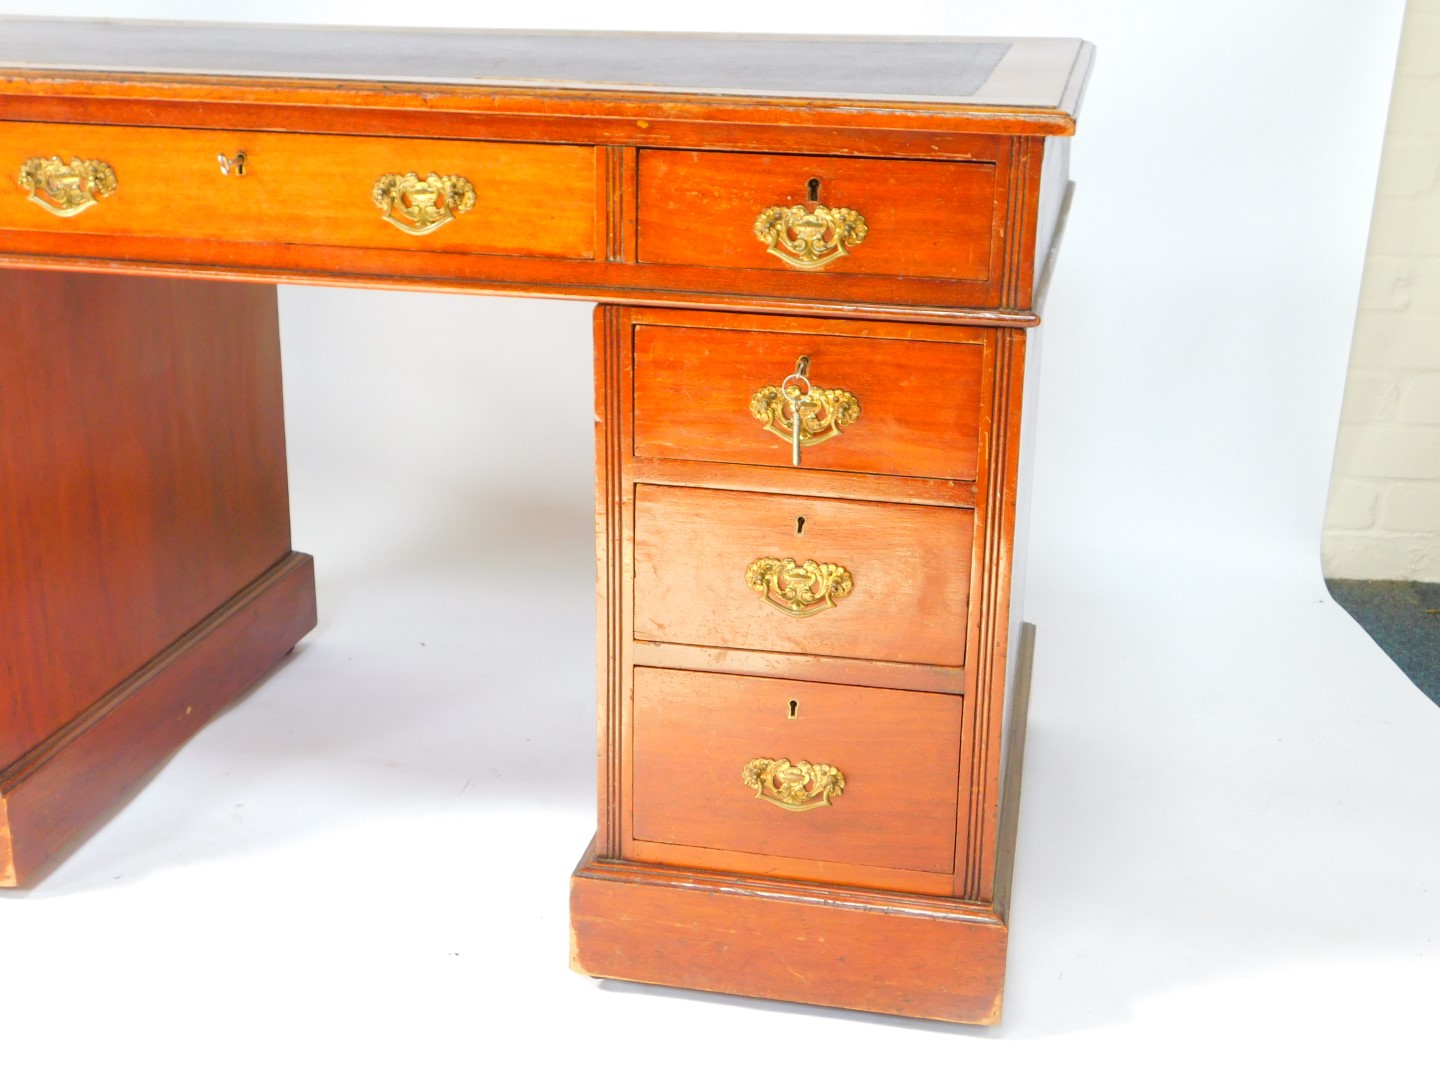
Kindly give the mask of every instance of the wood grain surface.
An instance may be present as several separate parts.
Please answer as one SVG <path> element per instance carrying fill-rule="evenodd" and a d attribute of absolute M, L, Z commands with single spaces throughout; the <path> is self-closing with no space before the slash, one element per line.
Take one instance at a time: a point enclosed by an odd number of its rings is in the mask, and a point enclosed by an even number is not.
<path fill-rule="evenodd" d="M 634 139 L 669 121 L 626 127 L 546 115 L 486 121 L 484 149 L 504 140 L 559 156 L 585 154 L 590 185 L 582 196 L 574 173 L 537 177 L 535 189 L 517 192 L 499 175 L 496 195 L 480 199 L 478 209 L 424 237 L 410 237 L 385 222 L 368 200 L 372 165 L 382 160 L 396 171 L 429 168 L 404 154 L 377 156 L 365 131 L 413 133 L 399 147 L 448 142 L 427 156 L 487 169 L 465 138 L 474 138 L 474 123 L 428 110 L 421 114 L 220 104 L 205 106 L 9 96 L 0 80 L 0 111 L 28 135 L 28 120 L 66 121 L 85 116 L 90 124 L 55 123 L 60 128 L 96 129 L 160 127 L 160 117 L 173 116 L 176 126 L 134 139 L 164 155 L 186 131 L 199 131 L 177 168 L 185 184 L 158 179 L 165 196 L 144 195 L 173 209 L 140 212 L 120 192 L 74 218 L 58 219 L 28 201 L 17 182 L 7 199 L 14 204 L 0 230 L 0 264 L 159 273 L 277 282 L 310 281 L 470 290 L 585 299 L 617 298 L 649 305 L 727 308 L 996 325 L 1033 325 L 1024 259 L 1000 258 L 1006 244 L 1029 252 L 1035 237 L 1033 208 L 1020 214 L 1011 203 L 1031 203 L 1029 164 L 1017 174 L 1011 159 L 1030 141 L 938 132 L 928 139 L 860 129 L 837 139 L 828 131 L 786 130 L 786 147 L 818 146 L 839 169 L 859 147 L 895 157 L 949 151 L 963 161 L 909 163 L 972 168 L 990 161 L 997 172 L 990 202 L 993 272 L 978 280 L 877 272 L 799 271 L 785 267 L 753 237 L 753 212 L 743 224 L 744 240 L 776 268 L 645 263 L 636 260 L 638 170 L 605 168 L 591 139 Z M 247 148 L 236 143 L 253 135 L 264 167 L 296 132 L 306 134 L 316 149 L 281 180 L 260 187 L 265 213 L 253 213 L 245 185 L 263 174 L 251 171 L 243 178 L 221 176 L 214 154 Z M 667 126 L 667 139 L 745 146 L 770 143 L 769 134 L 742 126 Z M 15 169 L 31 156 L 71 153 L 59 145 L 37 150 L 29 137 L 11 149 Z M 137 189 L 126 177 L 155 175 L 132 158 L 116 164 L 122 193 Z M 140 215 L 133 230 L 117 218 L 116 200 Z M 696 233 L 708 247 L 715 228 L 705 223 Z M 350 184 L 356 170 L 366 175 L 359 195 Z M 267 129 L 290 124 L 298 131 L 267 136 Z M 231 226 L 236 214 L 248 214 L 244 231 Z M 930 195 L 948 201 L 950 192 L 939 188 Z M 310 201 L 324 211 L 305 216 Z M 202 129 L 217 127 L 213 141 Z"/>
<path fill-rule="evenodd" d="M 295 552 L 264 573 L 168 649 L 63 728 L 0 773 L 0 886 L 31 885 L 82 839 L 119 802 L 140 785 L 216 713 L 277 664 L 316 623 L 314 571 L 310 557 Z"/>
<path fill-rule="evenodd" d="M 634 332 L 634 450 L 635 456 L 791 467 L 792 447 L 751 415 L 751 396 L 766 386 L 778 386 L 795 371 L 799 356 L 809 357 L 809 380 L 818 388 L 847 390 L 860 402 L 861 418 L 821 444 L 802 446 L 801 468 L 969 480 L 975 479 L 979 421 L 980 373 L 986 354 L 982 342 L 955 344 L 893 337 L 847 336 L 854 324 L 839 323 L 807 332 L 778 332 L 762 320 L 749 320 L 731 328 L 638 325 Z"/>
<path fill-rule="evenodd" d="M 105 695 L 291 551 L 275 293 L 273 287 L 8 270 L 0 274 L 0 530 L 0 665 L 6 692 L 0 695 L 0 767 L 9 764 Z"/>
<path fill-rule="evenodd" d="M 993 163 L 917 161 L 769 154 L 736 155 L 712 152 L 643 150 L 638 155 L 638 258 L 639 262 L 744 269 L 816 278 L 875 275 L 988 282 L 995 268 L 997 171 Z M 817 203 L 861 212 L 869 229 L 863 241 L 850 248 L 850 254 L 820 269 L 807 271 L 789 268 L 768 251 L 752 230 L 758 214 L 767 207 Z M 696 230 L 696 216 L 702 217 L 706 227 Z"/>
<path fill-rule="evenodd" d="M 952 666 L 964 664 L 973 513 L 958 509 L 639 485 L 635 502 L 635 637 L 648 640 Z M 842 564 L 852 575 L 855 587 L 830 610 L 797 619 L 770 605 L 746 584 L 746 567 L 754 560 L 768 557 Z"/>
<path fill-rule="evenodd" d="M 685 645 L 640 640 L 633 642 L 630 653 L 636 663 L 647 666 L 705 670 L 731 674 L 741 674 L 880 688 L 956 694 L 963 693 L 966 682 L 965 669 L 798 654 Z"/>
<path fill-rule="evenodd" d="M 768 855 L 829 863 L 820 879 L 856 885 L 868 884 L 865 867 L 887 867 L 947 875 L 953 872 L 955 823 L 961 744 L 962 699 L 953 696 L 637 667 L 635 673 L 633 834 L 638 841 L 753 854 L 749 870 L 764 870 Z M 822 763 L 842 770 L 846 786 L 827 806 L 790 812 L 762 799 L 740 779 L 743 766 L 756 757 Z"/>
<path fill-rule="evenodd" d="M 0 184 L 0 229 L 46 230 L 65 235 L 137 236 L 244 243 L 301 244 L 588 259 L 594 256 L 596 165 L 593 147 L 445 140 L 284 134 L 260 131 L 0 123 L 0 160 L 8 175 L 31 157 L 99 159 L 113 166 L 118 182 L 116 192 L 75 217 L 58 218 L 33 203 L 17 183 Z M 382 174 L 463 175 L 476 189 L 475 207 L 425 236 L 410 235 L 386 220 L 370 194 Z M 247 156 L 244 175 L 222 175 L 216 155 L 242 152 Z"/>
<path fill-rule="evenodd" d="M 734 876 L 600 861 L 587 854 L 571 879 L 571 965 L 589 975 L 766 998 L 976 1024 L 999 1022 L 1008 928 L 984 906 Z"/>

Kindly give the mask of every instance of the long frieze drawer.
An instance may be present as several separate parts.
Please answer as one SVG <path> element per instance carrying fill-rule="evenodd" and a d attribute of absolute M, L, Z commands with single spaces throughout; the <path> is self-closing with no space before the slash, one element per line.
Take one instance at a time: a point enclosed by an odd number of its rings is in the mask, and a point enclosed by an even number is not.
<path fill-rule="evenodd" d="M 637 484 L 635 504 L 634 636 L 640 640 L 950 666 L 964 662 L 974 512 L 962 509 L 662 486 Z"/>
<path fill-rule="evenodd" d="M 798 404 L 800 419 L 799 463 L 802 468 L 971 480 L 976 476 L 982 369 L 986 353 L 983 344 L 890 338 L 639 324 L 634 330 L 634 450 L 635 456 L 792 467 L 795 461 L 794 421 Z"/>
<path fill-rule="evenodd" d="M 634 672 L 633 755 L 633 835 L 637 841 L 689 849 L 671 856 L 676 862 L 734 869 L 734 853 L 833 864 L 825 876 L 865 885 L 864 867 L 947 874 L 954 870 L 963 700 L 956 696 L 640 667 Z"/>
<path fill-rule="evenodd" d="M 847 276 L 871 275 L 985 283 L 994 273 L 997 207 L 1003 200 L 994 163 L 977 161 L 884 160 L 861 158 L 689 151 L 645 150 L 639 151 L 638 258 L 643 263 Z"/>
<path fill-rule="evenodd" d="M 186 129 L 0 123 L 0 228 L 130 236 L 580 258 L 593 258 L 596 172 L 594 148 L 579 146 Z"/>

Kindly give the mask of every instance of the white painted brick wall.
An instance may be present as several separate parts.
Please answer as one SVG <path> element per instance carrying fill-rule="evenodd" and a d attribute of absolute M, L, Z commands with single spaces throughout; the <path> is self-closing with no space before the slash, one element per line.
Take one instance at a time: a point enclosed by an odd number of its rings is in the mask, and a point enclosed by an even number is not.
<path fill-rule="evenodd" d="M 1326 577 L 1440 581 L 1440 0 L 1409 0 L 1397 67 L 1322 543 L 1322 563 Z"/>

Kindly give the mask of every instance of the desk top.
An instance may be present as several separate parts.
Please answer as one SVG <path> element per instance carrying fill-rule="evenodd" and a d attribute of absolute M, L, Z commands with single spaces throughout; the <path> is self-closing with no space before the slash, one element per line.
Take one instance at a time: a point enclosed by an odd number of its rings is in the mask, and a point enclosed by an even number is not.
<path fill-rule="evenodd" d="M 1078 39 L 929 39 L 376 29 L 0 17 L 0 165 L 13 179 L 0 193 L 0 264 L 105 266 L 290 281 L 338 280 L 670 304 L 1033 326 L 1034 269 L 1047 253 L 1065 193 L 1066 150 L 1041 138 L 1070 135 L 1094 49 Z M 803 244 L 832 251 L 822 266 L 782 255 L 811 224 L 774 225 L 804 202 L 862 220 L 864 248 L 834 266 L 838 223 Z"/>
<path fill-rule="evenodd" d="M 941 108 L 1034 112 L 1073 124 L 1093 48 L 1079 39 L 922 38 L 405 29 L 4 17 L 0 19 L 0 72 L 13 79 L 26 73 L 166 77 L 173 81 L 196 77 L 359 84 L 426 84 L 440 87 L 709 96 L 724 99 L 802 99 L 829 107 L 848 104 L 908 103 Z"/>

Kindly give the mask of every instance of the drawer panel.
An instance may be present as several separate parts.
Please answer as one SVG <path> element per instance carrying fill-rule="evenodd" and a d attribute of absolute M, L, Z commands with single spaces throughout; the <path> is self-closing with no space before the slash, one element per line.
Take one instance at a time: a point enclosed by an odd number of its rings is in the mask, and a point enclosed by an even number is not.
<path fill-rule="evenodd" d="M 676 860 L 718 869 L 734 868 L 730 853 L 942 874 L 954 872 L 963 699 L 956 696 L 639 667 L 634 672 L 633 769 L 633 830 L 636 841 L 715 851 L 713 859 L 692 850 Z M 836 791 L 833 775 L 814 771 L 789 775 L 781 760 L 837 769 L 844 788 Z M 827 875 L 865 885 L 864 873 L 846 873 L 838 865 Z"/>
<path fill-rule="evenodd" d="M 951 666 L 963 665 L 974 512 L 962 509 L 646 485 L 636 485 L 635 513 L 634 636 L 642 640 Z M 797 617 L 785 606 L 784 587 L 807 575 L 803 565 L 811 560 L 822 577 L 809 581 L 809 591 L 820 598 Z M 791 574 L 776 566 L 758 561 L 790 559 L 796 564 Z M 770 570 L 774 588 L 758 579 Z"/>
<path fill-rule="evenodd" d="M 0 164 L 9 178 L 0 184 L 0 228 L 202 240 L 301 244 L 590 259 L 594 253 L 595 155 L 591 147 L 239 131 L 0 123 Z M 114 190 L 71 216 L 57 216 L 34 202 L 14 178 L 26 160 L 55 157 L 106 162 L 114 173 Z M 419 235 L 393 224 L 376 200 L 377 181 L 414 172 L 423 183 L 430 175 L 462 178 L 473 192 L 472 206 L 464 183 L 453 184 L 450 217 L 436 225 L 421 210 L 412 222 L 400 207 L 448 200 L 431 186 L 403 187 L 391 218 L 415 229 L 429 225 L 431 230 Z M 246 154 L 244 175 L 223 175 L 216 155 Z M 60 185 L 76 186 L 62 175 Z"/>
<path fill-rule="evenodd" d="M 986 282 L 994 276 L 998 205 L 1003 204 L 994 163 L 979 161 L 933 161 L 641 149 L 639 154 L 638 257 L 642 263 L 773 271 L 816 278 L 871 276 L 943 279 L 949 281 Z M 817 203 L 831 209 L 846 208 L 864 217 L 864 238 L 848 244 L 848 253 L 823 263 L 834 228 L 827 228 L 818 247 L 798 255 L 807 268 L 796 267 L 771 252 L 756 234 L 756 219 L 769 208 L 802 206 L 814 212 Z"/>
<path fill-rule="evenodd" d="M 793 451 L 787 436 L 794 413 L 771 396 L 796 369 L 800 356 L 808 357 L 807 376 L 816 396 L 828 390 L 823 410 L 814 416 L 815 433 L 802 430 L 802 468 L 967 480 L 976 478 L 982 368 L 986 353 L 983 344 L 642 324 L 634 329 L 634 450 L 635 456 L 789 467 Z M 852 420 L 843 409 L 859 410 Z"/>

